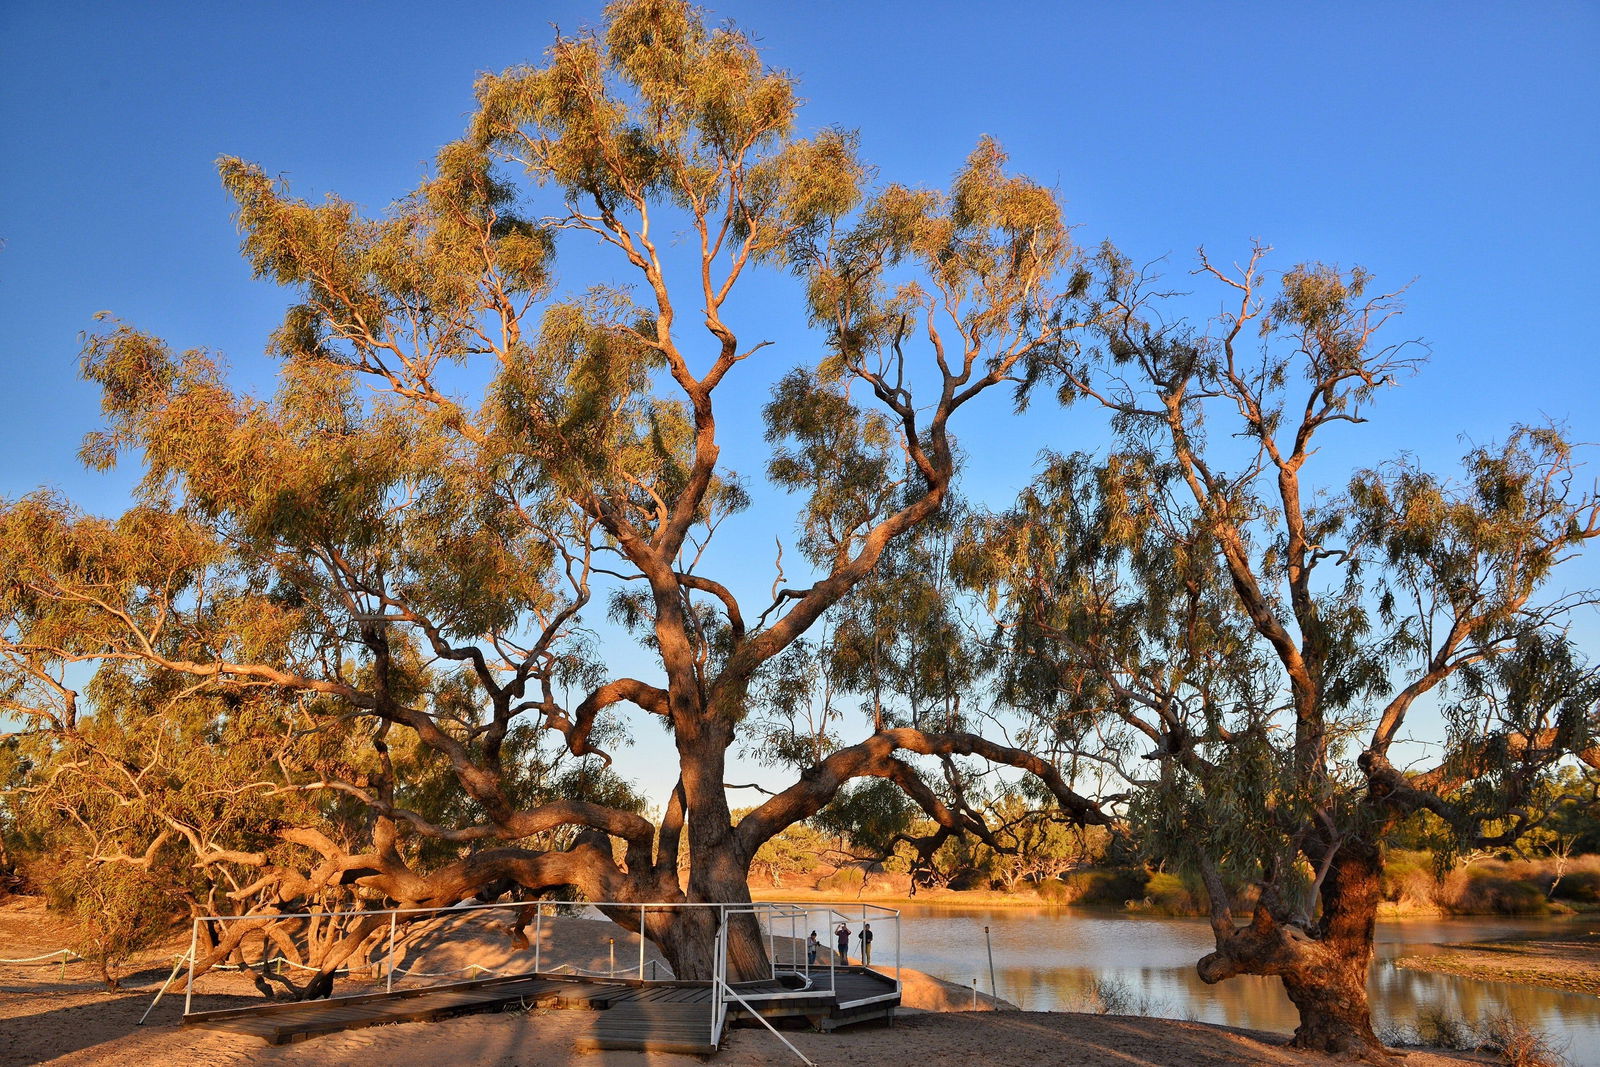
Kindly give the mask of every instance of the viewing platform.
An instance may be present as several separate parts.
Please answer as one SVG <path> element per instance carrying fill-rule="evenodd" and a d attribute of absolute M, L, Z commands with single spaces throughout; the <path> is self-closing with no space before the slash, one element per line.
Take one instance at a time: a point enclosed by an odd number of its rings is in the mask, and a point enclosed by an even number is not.
<path fill-rule="evenodd" d="M 585 1032 L 576 1041 L 577 1048 L 711 1054 L 718 1050 L 729 1025 L 765 1026 L 787 1044 L 772 1023 L 780 1019 L 802 1019 L 815 1030 L 830 1030 L 860 1022 L 891 1017 L 900 1004 L 898 912 L 869 905 L 852 909 L 851 916 L 814 906 L 762 903 L 750 905 L 708 905 L 720 909 L 716 975 L 703 982 L 649 977 L 663 969 L 640 953 L 638 967 L 618 972 L 613 965 L 605 974 L 575 972 L 570 965 L 506 974 L 395 989 L 392 961 L 385 990 L 294 1002 L 272 1002 L 204 1011 L 185 1010 L 181 1025 L 250 1034 L 276 1046 L 350 1029 L 507 1010 L 568 1009 L 594 1013 Z M 890 973 L 867 966 L 837 962 L 843 958 L 823 949 L 818 965 L 799 962 L 803 944 L 796 935 L 780 940 L 772 928 L 781 921 L 797 931 L 821 911 L 829 922 L 878 921 L 892 944 L 883 946 L 896 962 Z M 729 914 L 753 915 L 765 930 L 772 977 L 753 982 L 726 982 L 723 934 Z M 534 944 L 543 943 L 543 913 L 535 915 Z M 462 909 L 469 912 L 505 906 L 492 905 Z M 784 940 L 791 961 L 780 961 Z M 646 905 L 652 909 L 687 905 Z"/>
<path fill-rule="evenodd" d="M 779 981 L 741 984 L 730 987 L 747 1005 L 732 1003 L 721 1015 L 721 1028 L 713 1032 L 716 1003 L 712 983 L 595 978 L 561 974 L 529 974 L 454 983 L 427 988 L 290 1003 L 275 1003 L 187 1014 L 182 1025 L 258 1035 L 268 1044 L 284 1044 L 328 1033 L 390 1023 L 435 1020 L 459 1015 L 527 1008 L 577 1009 L 596 1012 L 590 1031 L 577 1042 L 580 1048 L 675 1052 L 706 1055 L 716 1052 L 725 1026 L 745 1020 L 803 1017 L 815 1028 L 827 1030 L 872 1019 L 891 1017 L 901 998 L 895 979 L 862 966 L 834 967 L 832 988 L 826 983 L 828 968 L 817 969 L 821 985 L 803 986 L 804 973 L 780 972 Z"/>

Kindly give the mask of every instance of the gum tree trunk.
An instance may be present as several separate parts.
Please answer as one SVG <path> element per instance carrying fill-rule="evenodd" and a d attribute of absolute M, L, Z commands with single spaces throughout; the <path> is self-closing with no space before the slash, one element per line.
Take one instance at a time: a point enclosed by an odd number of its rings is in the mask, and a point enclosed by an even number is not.
<path fill-rule="evenodd" d="M 692 719 L 690 728 L 679 725 L 677 740 L 686 806 L 689 858 L 687 900 L 694 904 L 750 905 L 749 878 L 750 859 L 735 839 L 724 784 L 725 754 L 732 735 L 716 716 Z M 719 908 L 694 907 L 672 920 L 673 928 L 660 944 L 680 979 L 707 980 L 714 974 Z M 770 964 L 758 921 L 749 913 L 729 914 L 722 947 L 726 955 L 726 977 L 729 983 L 770 978 Z"/>
<path fill-rule="evenodd" d="M 1288 921 L 1263 900 L 1247 926 L 1217 930 L 1217 950 L 1201 960 L 1197 969 L 1202 980 L 1213 983 L 1241 974 L 1274 975 L 1280 978 L 1301 1019 L 1292 1043 L 1297 1048 L 1377 1059 L 1388 1058 L 1372 1027 L 1367 982 L 1373 951 L 1375 922 L 1379 890 L 1380 858 L 1375 847 L 1346 843 L 1335 857 L 1321 889 L 1322 919 L 1307 929 Z"/>
<path fill-rule="evenodd" d="M 1343 1053 L 1382 1049 L 1372 1027 L 1367 984 L 1373 953 L 1376 911 L 1380 893 L 1381 858 L 1376 847 L 1346 844 L 1332 863 L 1322 891 L 1323 916 L 1320 926 L 1320 954 L 1305 967 L 1291 970 L 1282 975 L 1286 991 L 1301 1015 L 1293 1043 L 1300 1048 Z"/>

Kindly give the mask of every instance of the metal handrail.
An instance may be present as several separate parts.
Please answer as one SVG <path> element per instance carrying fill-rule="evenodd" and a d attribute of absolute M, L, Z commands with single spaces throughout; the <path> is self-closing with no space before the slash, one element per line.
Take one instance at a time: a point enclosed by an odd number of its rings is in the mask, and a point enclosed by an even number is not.
<path fill-rule="evenodd" d="M 740 1003 L 744 1008 L 781 1041 L 808 1067 L 817 1067 L 806 1056 L 774 1027 L 766 1018 L 735 991 L 723 979 L 719 978 L 715 980 L 714 991 L 719 987 L 721 992 L 714 996 L 714 1003 L 726 1005 L 726 997 L 731 997 Z"/>
<path fill-rule="evenodd" d="M 768 918 L 768 959 L 772 979 L 778 977 L 773 920 L 788 918 L 791 923 L 791 966 L 798 969 L 799 937 L 795 922 L 819 912 L 826 915 L 829 929 L 837 922 L 854 922 L 855 905 L 848 913 L 831 904 L 818 905 L 782 901 L 741 903 L 705 902 L 648 903 L 608 901 L 574 901 L 505 901 L 482 904 L 460 904 L 447 907 L 425 907 L 331 911 L 245 913 L 240 915 L 198 916 L 192 921 L 190 949 L 178 962 L 188 962 L 183 1015 L 191 1014 L 200 924 L 252 920 L 371 918 L 389 916 L 384 988 L 391 992 L 396 968 L 394 958 L 399 916 L 448 916 L 495 909 L 535 908 L 534 973 L 542 973 L 542 923 L 544 907 L 576 904 L 598 908 L 638 908 L 640 943 L 638 979 L 645 982 L 646 947 L 645 916 L 651 910 L 690 908 L 717 908 L 718 912 L 713 989 L 719 980 L 726 989 L 726 927 L 729 914 L 744 913 Z M 893 922 L 895 938 L 895 992 L 901 991 L 899 910 L 865 903 L 859 905 L 860 921 L 865 923 L 870 916 Z M 713 1013 L 713 1045 L 727 1010 L 725 997 L 712 996 L 717 1008 Z M 828 990 L 837 996 L 838 954 L 830 948 Z M 786 993 L 763 996 L 763 1000 L 803 994 Z M 804 970 L 809 980 L 813 969 L 808 959 Z"/>

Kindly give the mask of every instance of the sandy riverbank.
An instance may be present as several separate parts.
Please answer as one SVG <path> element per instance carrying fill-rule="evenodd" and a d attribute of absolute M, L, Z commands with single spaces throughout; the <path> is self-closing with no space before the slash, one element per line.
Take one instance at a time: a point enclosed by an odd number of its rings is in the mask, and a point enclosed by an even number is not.
<path fill-rule="evenodd" d="M 555 1011 L 473 1016 L 432 1023 L 399 1024 L 330 1035 L 288 1046 L 270 1047 L 253 1038 L 221 1032 L 179 1029 L 174 1011 L 164 1012 L 144 1027 L 134 1025 L 148 1003 L 147 995 L 79 993 L 0 996 L 0 1065 L 40 1064 L 121 1067 L 264 1064 L 318 1067 L 354 1063 L 380 1063 L 388 1067 L 465 1062 L 486 1067 L 558 1067 L 589 1064 L 606 1067 L 689 1067 L 706 1061 L 678 1055 L 574 1051 L 572 1042 L 585 1029 L 581 1011 Z M 1126 1017 L 1001 1011 L 984 1013 L 924 1013 L 903 1015 L 894 1025 L 868 1024 L 826 1034 L 791 1029 L 784 1034 L 815 1064 L 881 1067 L 912 1063 L 978 1063 L 1000 1067 L 1077 1064 L 1091 1067 L 1305 1067 L 1343 1062 L 1284 1048 L 1280 1037 L 1184 1022 Z M 761 1028 L 730 1030 L 724 1049 L 713 1061 L 719 1067 L 748 1067 L 795 1062 L 773 1036 Z M 1442 1067 L 1490 1062 L 1461 1054 L 1413 1053 L 1405 1061 L 1409 1067 Z"/>
<path fill-rule="evenodd" d="M 1600 928 L 1590 929 L 1586 927 L 1546 938 L 1518 938 L 1447 945 L 1442 952 L 1406 956 L 1396 960 L 1396 967 L 1456 975 L 1487 981 L 1508 982 L 1600 996 Z"/>
<path fill-rule="evenodd" d="M 0 1066 L 39 1064 L 120 1067 L 279 1064 L 314 1067 L 373 1062 L 389 1067 L 451 1063 L 528 1067 L 689 1067 L 706 1061 L 675 1055 L 575 1051 L 574 1040 L 587 1029 L 583 1012 L 547 1010 L 472 1016 L 432 1023 L 407 1023 L 334 1034 L 275 1049 L 247 1035 L 180 1029 L 181 997 L 163 999 L 144 1026 L 137 1025 L 172 964 L 168 945 L 141 960 L 120 994 L 103 993 L 83 963 L 0 967 Z M 1169 1020 L 1080 1014 L 1019 1012 L 983 999 L 984 1011 L 966 1011 L 971 991 L 907 970 L 904 1011 L 893 1026 L 875 1022 L 826 1034 L 787 1029 L 784 1034 L 815 1063 L 881 1067 L 920 1062 L 1030 1067 L 1041 1064 L 1080 1064 L 1086 1067 L 1296 1067 L 1336 1062 L 1287 1049 L 1282 1036 Z M 38 907 L 0 908 L 0 956 L 35 955 L 61 946 L 66 928 Z M 576 921 L 543 929 L 544 952 L 596 966 L 610 959 L 612 926 Z M 735 1029 L 714 1062 L 719 1067 L 745 1067 L 796 1062 L 773 1036 L 763 1029 Z M 243 974 L 208 976 L 194 1000 L 196 1010 L 245 1003 L 253 993 Z M 427 954 L 428 966 L 442 969 L 467 957 L 514 965 L 510 949 L 457 942 Z M 1489 1062 L 1469 1055 L 1428 1053 L 1409 1055 L 1407 1067 L 1430 1067 Z M 342 992 L 360 992 L 360 983 L 351 979 Z M 628 945 L 619 937 L 616 955 L 623 957 Z"/>

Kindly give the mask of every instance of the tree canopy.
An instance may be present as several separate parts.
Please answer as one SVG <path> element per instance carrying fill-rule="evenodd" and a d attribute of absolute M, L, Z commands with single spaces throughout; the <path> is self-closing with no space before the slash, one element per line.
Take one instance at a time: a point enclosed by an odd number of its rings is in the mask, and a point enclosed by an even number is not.
<path fill-rule="evenodd" d="M 1033 710 L 1063 751 L 1108 761 L 1135 790 L 1128 812 L 1158 855 L 1196 871 L 1207 887 L 1217 950 L 1200 962 L 1200 976 L 1212 982 L 1243 973 L 1278 975 L 1301 1012 L 1300 1044 L 1336 1051 L 1375 1048 L 1365 994 L 1385 833 L 1414 811 L 1434 812 L 1469 846 L 1514 843 L 1542 820 L 1532 800 L 1570 754 L 1600 765 L 1600 677 L 1568 640 L 1565 621 L 1595 595 L 1561 592 L 1551 572 L 1600 530 L 1600 499 L 1577 485 L 1574 451 L 1556 427 L 1515 427 L 1501 445 L 1472 447 L 1455 478 L 1431 473 L 1405 455 L 1371 470 L 1339 471 L 1329 436 L 1365 420 L 1377 397 L 1418 365 L 1414 344 L 1389 340 L 1399 294 L 1373 294 L 1364 271 L 1300 264 L 1271 285 L 1257 252 L 1236 274 L 1202 261 L 1196 273 L 1222 288 L 1229 302 L 1208 331 L 1166 316 L 1148 281 L 1115 256 L 1106 272 L 1095 352 L 1042 369 L 1036 383 L 1055 382 L 1062 404 L 1094 404 L 1108 411 L 1117 440 L 1107 455 L 1053 455 L 1013 510 L 978 521 L 962 554 L 966 583 L 990 591 L 1007 657 L 1006 696 Z M 1439 707 L 1447 729 L 1424 766 L 1397 767 L 1391 757 L 1427 700 Z M 1234 920 L 1229 885 L 1256 883 L 1260 899 L 1247 925 Z"/>
<path fill-rule="evenodd" d="M 235 820 L 223 841 L 185 812 L 191 783 L 94 855 L 152 855 L 177 847 L 239 908 L 284 907 L 333 890 L 404 905 L 441 906 L 514 884 L 533 892 L 572 886 L 593 901 L 746 901 L 748 865 L 763 843 L 862 776 L 892 780 L 943 825 L 961 820 L 901 752 L 944 761 L 971 755 L 1035 773 L 1077 819 L 1105 820 L 1046 760 L 967 731 L 957 718 L 877 730 L 865 741 L 810 753 L 797 779 L 735 822 L 725 795 L 725 759 L 774 663 L 877 570 L 889 548 L 942 514 L 958 469 L 951 424 L 959 411 L 1082 331 L 1087 274 L 1053 191 L 1007 171 L 1000 147 L 981 141 L 945 192 L 869 184 L 852 135 L 832 128 L 801 137 L 793 80 L 764 66 L 747 37 L 671 0 L 625 0 L 607 8 L 604 26 L 556 41 L 544 63 L 481 78 L 467 135 L 439 151 L 433 175 L 379 217 L 337 198 L 307 203 L 253 162 L 219 161 L 256 275 L 295 294 L 272 343 L 281 386 L 270 399 L 235 391 L 221 362 L 113 322 L 86 341 L 83 373 L 101 389 L 106 427 L 85 440 L 84 461 L 102 469 L 132 456 L 145 470 L 135 505 L 119 519 L 97 519 L 46 493 L 8 503 L 0 515 L 10 706 L 32 721 L 25 759 L 47 776 L 97 729 L 206 738 L 233 755 L 206 796 L 297 799 Z M 739 338 L 728 313 L 753 269 L 796 274 L 822 355 L 780 378 L 765 409 L 769 479 L 802 499 L 799 545 L 811 574 L 751 608 L 716 574 L 712 536 L 748 503 L 744 484 L 722 459 L 717 400 L 768 344 Z M 603 767 L 623 702 L 663 720 L 677 753 L 681 779 L 655 820 Z M 681 976 L 710 973 L 707 916 L 659 912 L 647 930 Z M 600 609 L 639 634 L 660 667 L 649 679 L 616 674 L 588 621 Z M 558 283 L 556 252 L 575 241 L 597 245 L 632 275 L 630 289 Z M 307 988 L 318 992 L 367 931 L 356 930 Z M 127 752 L 106 757 L 136 778 L 161 761 Z M 735 941 L 733 971 L 760 966 L 760 944 Z"/>

